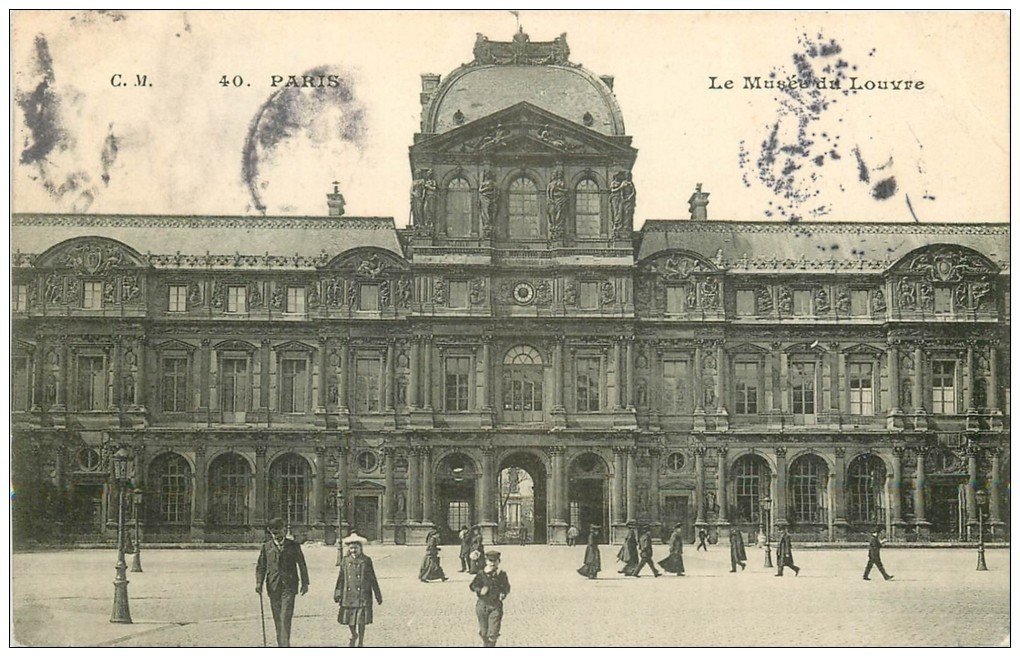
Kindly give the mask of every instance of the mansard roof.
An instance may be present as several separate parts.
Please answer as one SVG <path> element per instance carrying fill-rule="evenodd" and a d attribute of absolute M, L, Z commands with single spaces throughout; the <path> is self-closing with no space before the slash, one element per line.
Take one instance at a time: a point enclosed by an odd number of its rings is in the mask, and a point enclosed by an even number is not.
<path fill-rule="evenodd" d="M 990 259 L 1006 274 L 1009 270 L 1009 223 L 899 223 L 762 221 L 758 222 L 724 221 L 648 220 L 639 234 L 637 257 L 638 262 L 664 251 L 673 250 L 692 252 L 713 260 L 720 268 L 736 272 L 765 273 L 880 273 L 887 270 L 912 251 L 928 245 L 956 245 L 971 249 Z"/>
<path fill-rule="evenodd" d="M 354 248 L 374 247 L 403 256 L 393 219 L 388 217 L 211 216 L 13 214 L 11 224 L 11 250 L 27 256 L 37 255 L 59 243 L 79 237 L 105 237 L 122 243 L 148 258 L 153 266 L 213 267 L 223 265 L 260 267 L 275 266 L 307 267 L 321 266 L 339 254 Z M 224 261 L 207 262 L 209 255 Z"/>

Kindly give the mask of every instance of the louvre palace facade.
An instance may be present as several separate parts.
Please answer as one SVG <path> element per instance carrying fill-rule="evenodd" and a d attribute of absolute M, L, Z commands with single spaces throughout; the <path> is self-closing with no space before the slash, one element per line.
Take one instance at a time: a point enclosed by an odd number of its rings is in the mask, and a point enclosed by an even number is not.
<path fill-rule="evenodd" d="M 14 214 L 12 222 L 12 435 L 15 535 L 24 538 L 79 541 L 112 540 L 117 515 L 111 455 L 128 450 L 144 541 L 259 541 L 269 517 L 286 517 L 295 534 L 330 543 L 351 527 L 375 541 L 416 544 L 433 525 L 450 541 L 461 524 L 480 524 L 489 542 L 500 540 L 500 472 L 521 469 L 532 479 L 533 542 L 564 543 L 568 525 L 607 527 L 601 535 L 618 542 L 628 522 L 648 523 L 663 533 L 677 523 L 724 539 L 729 530 L 787 526 L 798 541 L 856 541 L 877 524 L 898 542 L 975 539 L 981 489 L 989 494 L 984 516 L 994 537 L 1006 538 L 1009 525 L 1009 224 L 816 223 L 712 221 L 708 193 L 691 183 L 690 210 L 674 220 L 634 221 L 637 189 L 630 172 L 638 156 L 613 93 L 613 80 L 571 63 L 566 38 L 534 43 L 521 31 L 508 43 L 477 37 L 473 61 L 444 76 L 422 75 L 422 124 L 411 145 L 410 226 L 397 228 L 393 218 L 349 216 L 340 190 L 327 193 L 323 217 L 255 217 Z"/>

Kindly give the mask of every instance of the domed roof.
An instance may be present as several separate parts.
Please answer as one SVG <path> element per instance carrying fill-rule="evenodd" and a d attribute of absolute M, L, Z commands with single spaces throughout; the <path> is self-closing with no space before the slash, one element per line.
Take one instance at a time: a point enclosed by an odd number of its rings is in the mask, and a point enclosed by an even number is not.
<path fill-rule="evenodd" d="M 438 76 L 423 75 L 422 111 L 422 132 L 428 134 L 440 134 L 524 101 L 603 134 L 619 136 L 625 134 L 623 117 L 612 91 L 612 77 L 599 77 L 580 66 L 569 62 L 569 52 L 565 33 L 551 42 L 531 42 L 527 34 L 519 30 L 511 42 L 493 42 L 479 33 L 474 50 L 474 61 L 455 70 L 440 84 Z"/>

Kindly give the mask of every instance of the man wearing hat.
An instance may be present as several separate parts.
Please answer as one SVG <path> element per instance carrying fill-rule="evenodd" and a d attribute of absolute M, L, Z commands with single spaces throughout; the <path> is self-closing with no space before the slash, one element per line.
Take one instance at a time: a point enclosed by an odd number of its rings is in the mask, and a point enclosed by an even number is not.
<path fill-rule="evenodd" d="M 731 573 L 735 573 L 738 564 L 743 572 L 746 567 L 746 561 L 747 559 L 745 546 L 742 533 L 738 528 L 733 528 L 730 532 L 729 538 L 730 542 Z"/>
<path fill-rule="evenodd" d="M 349 647 L 363 647 L 366 625 L 373 622 L 373 594 L 377 603 L 381 605 L 383 601 L 371 558 L 363 554 L 363 545 L 368 541 L 355 532 L 343 540 L 348 552 L 341 562 L 333 599 L 339 604 L 338 623 L 348 625 L 350 633 Z"/>
<path fill-rule="evenodd" d="M 776 551 L 778 571 L 775 576 L 783 576 L 783 570 L 787 567 L 793 570 L 798 577 L 801 568 L 795 564 L 792 552 L 792 541 L 787 529 L 784 525 L 781 529 L 780 539 Z"/>
<path fill-rule="evenodd" d="M 480 632 L 484 647 L 495 647 L 501 630 L 501 623 L 503 615 L 503 601 L 510 592 L 510 584 L 506 573 L 499 568 L 500 562 L 500 553 L 496 551 L 490 551 L 485 554 L 486 564 L 484 570 L 476 574 L 470 585 L 470 589 L 477 594 L 476 611 Z"/>
<path fill-rule="evenodd" d="M 300 595 L 306 594 L 309 587 L 309 580 L 307 566 L 300 546 L 286 537 L 286 529 L 282 518 L 274 518 L 267 525 L 271 537 L 262 546 L 256 567 L 256 592 L 261 596 L 264 583 L 267 589 L 276 631 L 277 643 L 278 647 L 290 647 L 291 625 L 296 597 L 299 590 L 299 575 L 300 577 Z"/>
<path fill-rule="evenodd" d="M 653 560 L 653 548 L 650 528 L 642 525 L 640 537 L 638 543 L 639 563 L 633 575 L 635 577 L 639 577 L 641 571 L 646 564 L 650 567 L 655 577 L 661 576 L 661 574 L 657 569 Z"/>
<path fill-rule="evenodd" d="M 880 537 L 881 527 L 876 526 L 871 532 L 871 536 L 869 545 L 868 560 L 863 576 L 863 580 L 870 580 L 869 575 L 873 567 L 876 567 L 886 581 L 890 580 L 894 577 L 885 571 L 881 558 L 881 552 L 882 542 Z"/>

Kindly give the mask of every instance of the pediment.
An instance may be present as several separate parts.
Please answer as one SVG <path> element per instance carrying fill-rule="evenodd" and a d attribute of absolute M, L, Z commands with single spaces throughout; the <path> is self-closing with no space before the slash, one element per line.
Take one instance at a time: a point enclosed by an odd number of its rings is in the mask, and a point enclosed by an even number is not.
<path fill-rule="evenodd" d="M 439 135 L 427 138 L 412 147 L 412 153 L 430 152 L 485 156 L 502 154 L 561 155 L 590 154 L 632 158 L 637 153 L 630 145 L 630 137 L 608 137 L 528 103 L 523 102 Z"/>
<path fill-rule="evenodd" d="M 58 244 L 43 252 L 36 262 L 36 267 L 69 270 L 78 275 L 95 276 L 106 275 L 116 271 L 144 268 L 149 265 L 138 252 L 123 243 L 104 237 L 93 236 L 73 239 Z"/>
<path fill-rule="evenodd" d="M 876 347 L 864 343 L 854 345 L 844 350 L 844 355 L 865 355 L 878 357 L 884 355 L 884 351 Z"/>
<path fill-rule="evenodd" d="M 326 268 L 350 273 L 362 278 L 372 279 L 381 277 L 385 273 L 404 270 L 406 266 L 404 260 L 390 251 L 384 249 L 371 247 L 353 249 L 339 255 L 329 262 Z"/>
<path fill-rule="evenodd" d="M 718 272 L 719 270 L 714 263 L 696 253 L 672 250 L 658 253 L 642 261 L 641 268 L 648 273 L 657 275 L 666 280 L 686 280 L 693 274 L 699 274 L 709 272 Z"/>

